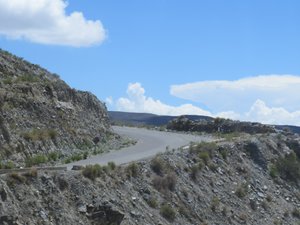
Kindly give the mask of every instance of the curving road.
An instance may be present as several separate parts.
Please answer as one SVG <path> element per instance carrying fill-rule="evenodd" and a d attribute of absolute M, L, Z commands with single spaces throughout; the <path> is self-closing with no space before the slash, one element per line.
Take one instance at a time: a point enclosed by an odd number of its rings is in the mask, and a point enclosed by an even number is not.
<path fill-rule="evenodd" d="M 188 145 L 191 141 L 196 142 L 205 141 L 209 141 L 213 139 L 208 136 L 198 136 L 187 134 L 182 134 L 169 132 L 165 132 L 140 128 L 120 127 L 114 126 L 113 128 L 115 132 L 122 136 L 128 137 L 133 139 L 137 141 L 136 145 L 131 146 L 118 150 L 111 151 L 111 152 L 99 155 L 83 160 L 75 162 L 66 165 L 69 171 L 74 165 L 81 165 L 83 166 L 93 164 L 99 164 L 103 165 L 108 163 L 108 162 L 112 161 L 119 165 L 120 164 L 127 163 L 155 156 L 158 153 L 165 151 L 167 146 L 170 149 L 177 148 Z"/>

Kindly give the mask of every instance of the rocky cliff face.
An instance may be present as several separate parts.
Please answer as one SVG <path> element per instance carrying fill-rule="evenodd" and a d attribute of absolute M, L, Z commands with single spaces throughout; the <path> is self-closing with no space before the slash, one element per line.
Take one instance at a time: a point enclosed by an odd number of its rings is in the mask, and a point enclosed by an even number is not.
<path fill-rule="evenodd" d="M 63 156 L 67 157 L 81 150 L 87 150 L 100 144 L 108 140 L 112 135 L 105 105 L 90 93 L 76 90 L 71 88 L 55 74 L 52 74 L 38 66 L 29 63 L 4 51 L 0 50 L 0 159 L 3 162 L 10 160 L 19 165 L 24 165 L 24 160 L 32 157 L 37 154 L 51 154 L 56 156 L 54 158 Z"/>
<path fill-rule="evenodd" d="M 170 152 L 160 155 L 153 159 L 130 164 L 125 166 L 115 167 L 112 163 L 108 166 L 90 166 L 82 171 L 64 172 L 38 172 L 34 170 L 23 174 L 14 173 L 0 176 L 0 224 L 62 224 L 66 225 L 81 224 L 107 225 L 111 224 L 124 225 L 157 224 L 193 225 L 198 224 L 202 225 L 233 224 L 269 225 L 273 224 L 296 225 L 300 223 L 300 194 L 299 190 L 300 168 L 299 158 L 294 158 L 299 150 L 299 136 L 287 136 L 280 134 L 248 135 L 225 141 L 214 143 L 191 144 L 190 148 Z"/>

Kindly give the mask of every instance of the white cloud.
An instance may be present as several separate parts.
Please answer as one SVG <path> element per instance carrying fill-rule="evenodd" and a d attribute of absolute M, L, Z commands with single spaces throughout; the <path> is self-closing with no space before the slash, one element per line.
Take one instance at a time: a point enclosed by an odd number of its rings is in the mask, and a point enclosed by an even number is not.
<path fill-rule="evenodd" d="M 287 111 L 287 110 L 282 107 L 268 107 L 264 101 L 258 99 L 252 106 L 249 112 L 248 112 L 242 116 L 241 117 L 242 120 L 256 121 L 267 124 L 277 124 L 286 125 L 284 124 L 292 125 L 296 125 L 300 126 L 300 110 L 292 112 Z"/>
<path fill-rule="evenodd" d="M 109 98 L 108 96 L 105 100 L 106 103 L 110 105 L 113 105 L 114 101 L 113 102 L 113 98 L 111 95 Z"/>
<path fill-rule="evenodd" d="M 255 99 L 251 104 L 250 101 L 248 109 L 243 112 L 236 110 L 218 111 L 213 113 L 202 109 L 191 104 L 186 104 L 178 106 L 172 106 L 161 102 L 145 95 L 145 90 L 140 83 L 132 83 L 128 85 L 127 96 L 120 98 L 115 102 L 110 97 L 106 100 L 111 106 L 120 111 L 137 112 L 143 112 L 152 113 L 160 115 L 184 115 L 188 114 L 197 115 L 203 115 L 215 117 L 230 118 L 230 119 L 246 121 L 259 122 L 267 124 L 296 125 L 300 126 L 300 110 L 291 111 L 286 109 L 285 107 L 277 107 L 269 106 L 269 104 L 259 98 Z M 278 82 L 276 86 L 274 83 L 267 85 L 271 88 L 272 84 L 274 88 L 283 89 Z M 282 93 L 281 99 L 285 101 L 287 97 Z M 293 79 L 298 77 L 289 77 Z M 246 100 L 253 98 L 245 98 Z M 240 103 L 238 102 L 237 109 Z M 250 91 L 247 92 L 251 95 Z M 298 83 L 296 82 L 292 84 Z"/>
<path fill-rule="evenodd" d="M 182 115 L 187 114 L 200 115 L 204 115 L 211 116 L 210 112 L 204 110 L 198 107 L 194 106 L 190 104 L 186 104 L 178 106 L 171 106 L 163 103 L 159 100 L 156 100 L 150 97 L 145 96 L 145 90 L 140 83 L 129 83 L 127 91 L 127 97 L 119 98 L 116 103 L 116 108 L 121 111 L 136 112 L 143 112 L 152 113 L 160 115 Z"/>
<path fill-rule="evenodd" d="M 300 76 L 286 75 L 270 75 L 268 76 L 264 75 L 262 76 L 250 77 L 232 81 L 221 80 L 219 81 L 205 81 L 171 86 L 171 95 L 184 99 L 202 103 L 214 112 L 227 111 L 229 110 L 240 113 L 244 113 L 249 110 L 253 103 L 258 99 L 268 103 L 272 107 L 282 107 L 290 111 L 294 111 L 299 109 L 300 95 L 299 96 L 300 84 Z"/>
<path fill-rule="evenodd" d="M 25 39 L 36 43 L 56 45 L 61 45 L 77 47 L 85 47 L 101 43 L 105 38 L 105 31 L 100 21 L 87 20 L 81 12 L 73 12 L 68 16 L 65 11 L 67 4 L 64 0 L 0 0 L 0 34 L 13 39 Z"/>

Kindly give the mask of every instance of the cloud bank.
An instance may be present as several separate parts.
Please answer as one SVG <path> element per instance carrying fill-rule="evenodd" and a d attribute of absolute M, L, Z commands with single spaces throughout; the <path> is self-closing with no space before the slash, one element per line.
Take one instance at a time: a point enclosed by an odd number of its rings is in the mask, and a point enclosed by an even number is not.
<path fill-rule="evenodd" d="M 214 111 L 232 110 L 238 112 L 244 112 L 248 110 L 255 101 L 259 99 L 265 102 L 272 107 L 284 107 L 285 109 L 293 111 L 299 109 L 300 96 L 298 93 L 300 89 L 300 76 L 286 75 L 264 75 L 262 76 L 250 77 L 232 81 L 221 80 L 219 81 L 205 81 L 185 84 L 177 85 L 172 85 L 170 91 L 171 95 L 187 100 L 202 103 Z"/>
<path fill-rule="evenodd" d="M 164 103 L 159 100 L 154 99 L 145 95 L 145 90 L 140 83 L 129 83 L 127 91 L 127 97 L 123 97 L 118 99 L 115 104 L 117 110 L 121 111 L 134 112 L 141 112 L 154 113 L 160 115 L 181 115 L 185 114 L 202 115 L 212 116 L 209 112 L 202 109 L 194 106 L 190 104 L 186 104 L 178 106 L 171 106 Z M 112 103 L 111 99 L 107 103 Z"/>
<path fill-rule="evenodd" d="M 127 96 L 114 101 L 111 97 L 107 99 L 107 103 L 112 107 L 120 111 L 135 112 L 144 112 L 162 115 L 183 115 L 187 114 L 202 115 L 227 118 L 246 121 L 259 122 L 267 124 L 296 125 L 300 126 L 300 95 L 296 93 L 300 88 L 300 77 L 288 75 L 272 75 L 270 76 L 261 76 L 249 78 L 245 78 L 237 81 L 212 81 L 200 82 L 189 84 L 171 86 L 170 92 L 174 95 L 185 99 L 203 103 L 213 109 L 208 111 L 196 106 L 193 104 L 186 104 L 178 106 L 172 106 L 147 96 L 145 90 L 140 83 L 129 83 L 127 91 Z"/>
<path fill-rule="evenodd" d="M 86 47 L 102 43 L 105 38 L 105 31 L 100 21 L 87 20 L 81 12 L 73 12 L 69 15 L 66 14 L 67 3 L 63 0 L 0 0 L 0 34 L 11 39 L 24 39 L 35 43 L 79 47 Z"/>

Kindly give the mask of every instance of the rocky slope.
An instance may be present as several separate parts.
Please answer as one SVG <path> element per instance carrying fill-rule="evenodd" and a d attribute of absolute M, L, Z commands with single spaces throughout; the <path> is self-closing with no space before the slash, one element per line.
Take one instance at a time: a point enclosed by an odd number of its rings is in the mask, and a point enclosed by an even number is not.
<path fill-rule="evenodd" d="M 266 133 L 272 133 L 276 132 L 275 126 L 266 125 L 258 123 L 246 122 L 235 121 L 228 119 L 218 118 L 214 118 L 210 120 L 203 119 L 197 120 L 193 120 L 185 116 L 181 116 L 175 119 L 174 119 L 167 124 L 167 129 L 178 131 L 200 132 L 213 133 L 224 133 L 222 134 L 231 133 L 240 133 L 242 132 L 252 134 L 261 133 L 259 134 Z"/>
<path fill-rule="evenodd" d="M 89 92 L 78 91 L 71 88 L 55 74 L 52 74 L 38 66 L 29 63 L 4 51 L 0 50 L 0 161 L 4 164 L 11 164 L 10 161 L 18 165 L 24 166 L 24 162 L 29 159 L 33 159 L 37 154 L 50 155 L 52 159 L 71 157 L 79 152 L 86 155 L 85 151 L 97 148 L 98 145 L 105 142 L 114 137 L 110 130 L 110 126 L 105 105 Z M 41 157 L 40 161 L 48 161 L 45 157 Z"/>
<path fill-rule="evenodd" d="M 107 166 L 90 166 L 82 171 L 64 172 L 52 172 L 44 173 L 33 170 L 25 174 L 8 174 L 0 176 L 0 224 L 95 224 L 99 225 L 116 224 L 126 225 L 131 224 L 145 224 L 212 225 L 239 224 L 270 225 L 274 224 L 295 225 L 300 224 L 300 194 L 299 190 L 300 168 L 299 158 L 300 148 L 299 136 L 287 134 L 275 134 L 251 135 L 247 134 L 214 143 L 192 143 L 189 149 L 174 150 L 158 156 L 152 159 L 117 167 L 112 163 Z"/>

